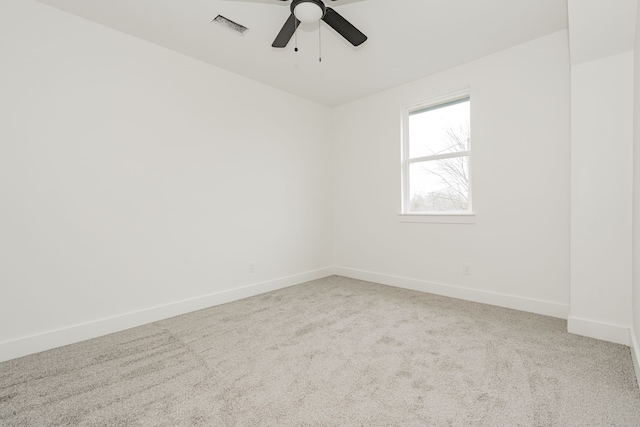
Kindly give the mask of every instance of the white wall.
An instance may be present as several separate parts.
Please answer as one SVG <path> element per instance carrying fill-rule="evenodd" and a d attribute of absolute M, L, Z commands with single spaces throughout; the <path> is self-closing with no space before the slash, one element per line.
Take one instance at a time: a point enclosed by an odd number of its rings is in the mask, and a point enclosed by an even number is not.
<path fill-rule="evenodd" d="M 575 65 L 630 51 L 634 49 L 634 38 L 636 26 L 637 0 L 583 0 L 567 0 L 571 63 Z"/>
<path fill-rule="evenodd" d="M 640 384 L 640 365 L 637 360 L 640 356 L 640 349 L 639 345 L 640 341 L 640 7 L 638 9 L 636 21 L 635 44 L 633 78 L 634 76 L 634 111 L 633 160 L 633 231 L 632 288 L 632 301 L 633 323 L 631 338 L 631 348 L 634 360 L 637 378 Z"/>
<path fill-rule="evenodd" d="M 563 31 L 337 108 L 334 112 L 334 228 L 336 265 L 342 274 L 566 318 L 569 310 L 570 212 L 570 75 L 567 34 Z M 399 223 L 400 197 L 400 143 L 402 107 L 465 88 L 471 87 L 472 111 L 472 171 L 475 224 Z M 464 276 L 462 266 L 466 263 L 471 265 L 471 276 Z"/>
<path fill-rule="evenodd" d="M 28 0 L 3 0 L 0 4 L 0 250 L 0 360 L 108 332 L 207 305 L 328 274 L 332 264 L 330 155 L 329 133 L 325 127 L 331 110 L 159 47 Z M 227 291 L 258 283 L 263 285 L 225 295 Z M 256 262 L 256 273 L 248 274 L 248 262 Z"/>
<path fill-rule="evenodd" d="M 571 314 L 569 320 L 569 331 L 589 336 L 627 344 L 632 320 L 631 303 L 632 163 L 633 107 L 633 51 L 624 53 L 572 66 L 572 122 L 571 165 L 572 201 L 571 224 Z"/>

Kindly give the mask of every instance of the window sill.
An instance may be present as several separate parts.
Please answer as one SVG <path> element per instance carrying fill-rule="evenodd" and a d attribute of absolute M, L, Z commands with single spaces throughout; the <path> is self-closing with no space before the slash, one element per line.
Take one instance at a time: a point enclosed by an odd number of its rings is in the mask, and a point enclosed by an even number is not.
<path fill-rule="evenodd" d="M 448 214 L 398 214 L 399 220 L 400 222 L 415 223 L 440 223 L 463 224 L 475 224 L 475 213 L 452 213 Z"/>

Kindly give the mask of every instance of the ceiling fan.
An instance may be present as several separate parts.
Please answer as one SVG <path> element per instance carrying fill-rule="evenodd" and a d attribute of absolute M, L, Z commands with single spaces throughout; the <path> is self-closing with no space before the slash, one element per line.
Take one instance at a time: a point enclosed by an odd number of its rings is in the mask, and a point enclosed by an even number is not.
<path fill-rule="evenodd" d="M 367 37 L 348 21 L 330 7 L 326 7 L 322 0 L 292 0 L 290 9 L 291 14 L 276 37 L 272 45 L 275 48 L 285 48 L 297 29 L 300 23 L 312 23 L 322 20 L 335 30 L 354 46 L 359 46 L 367 40 Z"/>

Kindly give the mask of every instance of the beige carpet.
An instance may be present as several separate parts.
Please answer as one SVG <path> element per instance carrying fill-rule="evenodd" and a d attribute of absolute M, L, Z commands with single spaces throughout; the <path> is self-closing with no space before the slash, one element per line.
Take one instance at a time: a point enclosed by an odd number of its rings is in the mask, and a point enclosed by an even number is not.
<path fill-rule="evenodd" d="M 332 277 L 174 318 L 0 364 L 0 426 L 199 426 L 449 426 L 568 426 L 640 426 L 640 396 L 628 347 L 567 334 L 566 321 L 338 277 Z"/>

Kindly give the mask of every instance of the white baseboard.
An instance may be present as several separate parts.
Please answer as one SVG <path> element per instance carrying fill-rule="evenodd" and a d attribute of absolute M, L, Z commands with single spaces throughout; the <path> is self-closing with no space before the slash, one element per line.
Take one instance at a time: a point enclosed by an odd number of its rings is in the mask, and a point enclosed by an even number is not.
<path fill-rule="evenodd" d="M 190 312 L 230 302 L 333 275 L 333 269 L 329 267 L 322 269 L 219 292 L 203 296 L 145 309 L 77 325 L 67 327 L 0 343 L 0 362 L 74 343 L 120 331 Z"/>
<path fill-rule="evenodd" d="M 629 340 L 631 353 L 635 371 L 637 382 L 639 386 L 640 384 L 640 348 L 638 347 L 638 343 L 633 329 L 629 330 L 630 335 Z"/>
<path fill-rule="evenodd" d="M 413 279 L 341 267 L 334 267 L 334 273 L 337 275 L 403 288 L 414 290 L 460 299 L 492 305 L 554 317 L 566 319 L 569 313 L 569 305 L 552 302 L 521 297 L 468 288 L 435 283 Z"/>
<path fill-rule="evenodd" d="M 336 266 L 276 279 L 216 293 L 124 314 L 16 339 L 0 343 L 0 362 L 124 330 L 194 311 L 226 303 L 329 276 L 336 275 L 455 298 L 498 306 L 560 318 L 568 319 L 568 331 L 572 333 L 630 346 L 637 375 L 640 383 L 640 349 L 635 338 L 626 327 L 587 320 L 570 316 L 568 305 L 461 287 L 448 285 Z"/>
<path fill-rule="evenodd" d="M 568 319 L 568 332 L 575 334 L 606 341 L 629 346 L 630 342 L 630 331 L 628 327 L 580 318 L 569 314 Z"/>

